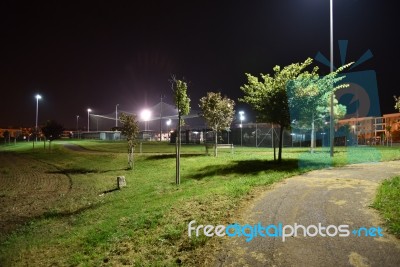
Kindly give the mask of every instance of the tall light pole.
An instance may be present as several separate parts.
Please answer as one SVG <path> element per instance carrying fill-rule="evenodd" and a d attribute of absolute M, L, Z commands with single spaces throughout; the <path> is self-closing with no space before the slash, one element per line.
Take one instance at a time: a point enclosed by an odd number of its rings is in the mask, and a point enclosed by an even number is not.
<path fill-rule="evenodd" d="M 330 104 L 330 156 L 333 157 L 334 155 L 334 106 L 333 108 L 334 100 L 334 92 L 331 93 Z M 330 71 L 332 74 L 333 70 L 333 0 L 330 0 Z"/>
<path fill-rule="evenodd" d="M 244 115 L 244 111 L 239 111 L 240 121 L 241 122 L 240 125 L 240 130 L 241 140 L 240 138 L 241 142 L 241 147 L 242 145 L 242 127 L 243 127 L 242 123 L 245 118 Z"/>
<path fill-rule="evenodd" d="M 162 111 L 163 99 L 163 95 L 161 95 L 160 110 L 160 136 L 159 140 L 161 143 L 162 139 Z"/>
<path fill-rule="evenodd" d="M 90 127 L 89 120 L 90 112 L 93 111 L 89 108 L 87 109 L 88 115 L 88 121 L 87 125 L 88 123 L 87 127 L 87 131 L 90 132 L 90 128 L 88 127 Z"/>
<path fill-rule="evenodd" d="M 115 126 L 117 129 L 118 125 L 118 108 L 119 104 L 116 104 L 116 109 L 115 122 Z"/>
<path fill-rule="evenodd" d="M 39 99 L 42 99 L 41 95 L 38 94 L 35 96 L 36 100 L 36 116 L 35 131 L 35 137 L 37 143 L 38 124 L 38 105 Z"/>

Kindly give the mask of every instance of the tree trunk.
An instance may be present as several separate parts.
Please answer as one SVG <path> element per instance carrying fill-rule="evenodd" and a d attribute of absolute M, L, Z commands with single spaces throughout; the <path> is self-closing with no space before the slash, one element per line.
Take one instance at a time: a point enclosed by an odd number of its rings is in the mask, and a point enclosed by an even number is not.
<path fill-rule="evenodd" d="M 217 137 L 218 132 L 215 130 L 214 133 L 214 142 L 215 140 L 214 145 L 214 157 L 217 157 L 217 143 L 218 145 L 217 139 L 218 135 Z"/>
<path fill-rule="evenodd" d="M 179 114 L 178 117 L 178 126 L 177 137 L 176 154 L 176 184 L 179 185 L 180 183 L 180 155 L 181 137 L 181 114 Z"/>
<path fill-rule="evenodd" d="M 133 170 L 134 168 L 134 147 L 129 147 L 128 152 L 128 163 L 129 169 Z"/>
<path fill-rule="evenodd" d="M 314 114 L 312 117 L 311 132 L 311 150 L 310 148 L 311 153 L 314 153 L 315 143 L 315 129 Z"/>
<path fill-rule="evenodd" d="M 131 168 L 133 171 L 134 167 L 134 148 L 132 145 L 131 150 Z"/>
<path fill-rule="evenodd" d="M 284 127 L 282 126 L 280 126 L 279 141 L 278 159 L 278 162 L 281 162 L 282 158 L 282 153 L 283 139 L 283 135 Z"/>
<path fill-rule="evenodd" d="M 272 123 L 272 129 L 271 133 L 272 141 L 273 151 L 274 157 L 274 161 L 276 161 L 276 146 L 274 140 L 274 127 Z"/>

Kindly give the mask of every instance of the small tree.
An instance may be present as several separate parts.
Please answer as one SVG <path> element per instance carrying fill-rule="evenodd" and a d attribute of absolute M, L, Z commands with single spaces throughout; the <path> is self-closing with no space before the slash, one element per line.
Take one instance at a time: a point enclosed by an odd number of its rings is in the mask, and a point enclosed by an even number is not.
<path fill-rule="evenodd" d="M 189 114 L 190 110 L 190 99 L 187 95 L 187 83 L 182 80 L 177 80 L 173 75 L 171 81 L 171 88 L 173 92 L 174 96 L 174 100 L 176 107 L 178 110 L 178 121 L 176 147 L 176 184 L 179 185 L 180 183 L 180 158 L 181 136 L 181 127 L 184 122 L 182 116 Z"/>
<path fill-rule="evenodd" d="M 3 132 L 4 142 L 5 143 L 7 143 L 7 140 L 9 144 L 10 142 L 10 132 L 7 130 Z"/>
<path fill-rule="evenodd" d="M 60 124 L 53 120 L 48 120 L 45 125 L 41 129 L 46 139 L 50 141 L 49 145 L 49 149 L 51 149 L 51 142 L 61 137 L 62 132 L 63 134 L 64 128 L 61 124 Z"/>
<path fill-rule="evenodd" d="M 395 109 L 397 109 L 400 113 L 400 97 L 398 97 L 395 95 L 394 94 L 395 103 L 395 107 L 394 105 Z"/>
<path fill-rule="evenodd" d="M 345 78 L 345 76 L 338 77 L 338 74 L 345 68 L 351 65 L 351 63 L 341 67 L 335 71 L 323 77 L 319 77 L 316 67 L 312 72 L 305 71 L 294 80 L 289 82 L 287 87 L 288 95 L 288 100 L 291 117 L 291 121 L 296 121 L 297 124 L 311 126 L 311 153 L 314 153 L 315 143 L 315 135 L 316 129 L 324 124 L 325 120 L 330 114 L 330 97 L 336 90 L 348 87 L 350 84 L 345 84 L 335 85 Z M 346 106 L 340 105 L 336 99 L 334 99 L 334 110 L 335 120 L 342 118 L 346 112 Z"/>
<path fill-rule="evenodd" d="M 217 138 L 218 132 L 222 129 L 229 128 L 229 127 L 233 120 L 234 114 L 234 108 L 235 102 L 227 97 L 222 97 L 220 93 L 208 92 L 206 96 L 201 98 L 199 106 L 202 110 L 202 116 L 206 119 L 207 123 L 212 129 L 214 133 L 214 138 L 215 142 L 214 149 L 214 156 L 217 157 Z"/>
<path fill-rule="evenodd" d="M 386 133 L 387 131 L 386 140 L 387 146 L 389 146 L 389 140 L 390 138 L 391 145 L 392 147 L 392 127 L 393 126 L 389 125 L 385 127 Z"/>
<path fill-rule="evenodd" d="M 128 163 L 129 169 L 133 169 L 134 167 L 134 153 L 135 147 L 137 144 L 137 137 L 139 132 L 139 128 L 138 124 L 137 117 L 134 113 L 134 115 L 128 115 L 124 113 L 121 113 L 120 118 L 119 118 L 122 124 L 121 131 L 122 135 L 126 136 L 126 137 L 128 144 Z"/>
<path fill-rule="evenodd" d="M 292 81 L 298 77 L 312 62 L 312 58 L 309 58 L 302 63 L 297 63 L 289 65 L 283 68 L 276 66 L 273 69 L 273 75 L 267 74 L 261 74 L 262 82 L 258 78 L 246 73 L 248 81 L 246 85 L 240 86 L 245 95 L 244 98 L 240 100 L 250 105 L 259 112 L 260 118 L 266 122 L 280 125 L 279 138 L 279 144 L 278 161 L 280 162 L 282 158 L 283 135 L 284 129 L 290 128 L 290 118 L 288 100 L 286 89 L 288 82 Z"/>

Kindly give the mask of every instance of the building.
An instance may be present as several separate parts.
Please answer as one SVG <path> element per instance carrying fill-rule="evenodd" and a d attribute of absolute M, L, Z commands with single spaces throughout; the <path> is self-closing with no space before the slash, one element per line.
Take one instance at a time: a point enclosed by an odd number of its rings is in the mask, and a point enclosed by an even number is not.
<path fill-rule="evenodd" d="M 385 114 L 381 117 L 366 117 L 354 118 L 339 120 L 337 124 L 337 128 L 341 128 L 347 130 L 347 135 L 352 139 L 355 144 L 365 145 L 374 144 L 382 144 L 387 141 L 392 142 L 390 141 L 399 142 L 400 135 L 399 137 L 397 133 L 400 131 L 400 113 L 394 113 L 390 114 Z"/>

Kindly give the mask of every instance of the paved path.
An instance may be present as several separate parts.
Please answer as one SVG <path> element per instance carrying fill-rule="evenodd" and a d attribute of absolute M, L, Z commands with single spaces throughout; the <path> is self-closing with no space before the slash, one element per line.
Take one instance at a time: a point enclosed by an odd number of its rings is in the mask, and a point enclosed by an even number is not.
<path fill-rule="evenodd" d="M 369 207 L 373 200 L 377 187 L 382 180 L 400 174 L 400 161 L 391 162 L 360 164 L 337 168 L 314 171 L 285 180 L 264 193 L 240 216 L 239 223 L 244 223 L 254 224 L 260 222 L 264 225 L 283 223 L 283 225 L 298 223 L 306 226 L 322 224 L 322 226 L 348 224 L 350 231 L 363 227 L 382 226 L 382 221 L 375 210 Z M 221 266 L 384 266 L 400 266 L 400 240 L 384 232 L 382 237 L 356 237 L 351 232 L 349 237 L 289 237 L 284 243 L 281 238 L 261 237 L 256 238 L 247 244 L 242 237 L 226 238 L 223 251 L 219 253 L 214 266 Z"/>

